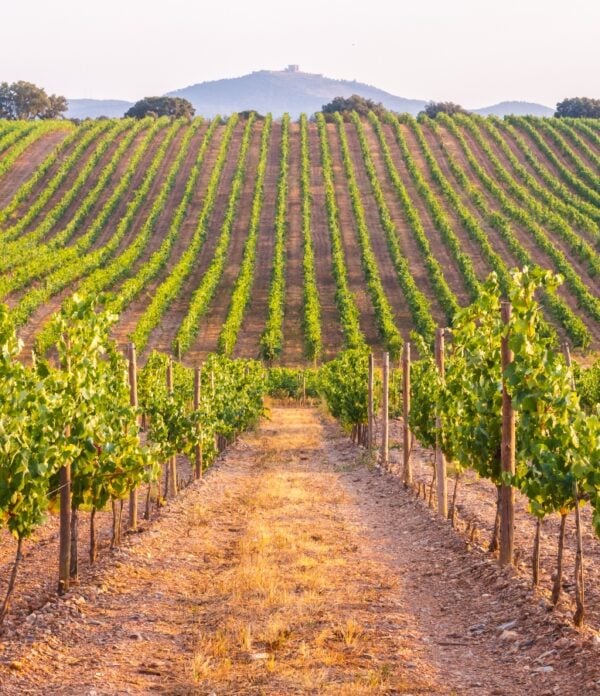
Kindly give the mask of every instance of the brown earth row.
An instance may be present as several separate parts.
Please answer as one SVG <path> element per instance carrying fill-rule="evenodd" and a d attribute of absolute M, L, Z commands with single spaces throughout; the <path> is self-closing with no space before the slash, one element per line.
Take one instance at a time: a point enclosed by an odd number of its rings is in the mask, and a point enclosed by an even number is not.
<path fill-rule="evenodd" d="M 272 257 L 274 214 L 279 166 L 281 125 L 275 122 L 271 138 L 257 248 L 256 270 L 250 300 L 233 355 L 240 357 L 257 357 L 259 341 L 266 319 Z M 292 124 L 290 134 L 290 163 L 286 241 L 286 287 L 283 364 L 303 363 L 302 299 L 303 295 L 299 124 Z M 311 230 L 314 247 L 318 291 L 321 303 L 324 358 L 332 357 L 344 344 L 336 302 L 317 128 L 309 124 L 312 208 Z M 259 128 L 255 126 L 245 181 L 238 206 L 227 265 L 188 357 L 194 363 L 217 347 L 217 338 L 227 314 L 232 290 L 239 271 L 248 226 L 258 154 Z M 361 327 L 370 346 L 381 349 L 374 308 L 366 286 L 356 228 L 336 125 L 329 124 L 327 133 L 334 166 L 334 185 L 350 288 L 359 306 Z M 169 351 L 192 297 L 212 259 L 226 207 L 243 127 L 238 125 L 227 158 L 205 244 L 188 279 L 152 335 L 148 347 Z M 384 288 L 404 337 L 413 327 L 412 319 L 392 265 L 377 205 L 369 182 L 354 125 L 346 124 L 346 134 L 373 247 Z M 160 284 L 167 278 L 190 242 L 224 127 L 219 125 L 207 152 L 196 191 L 165 268 L 124 311 L 113 336 L 124 345 Z M 387 172 L 378 139 L 371 125 L 365 120 L 364 131 L 387 205 L 396 226 L 399 240 L 418 286 L 430 301 L 434 320 L 444 324 L 444 314 L 435 296 L 421 254 Z M 463 305 L 468 302 L 468 293 L 461 273 L 435 225 L 426 204 L 410 177 L 391 127 L 387 123 L 382 129 L 395 166 L 424 227 L 432 249 L 452 290 Z M 441 205 L 465 252 L 470 255 L 480 280 L 490 271 L 476 243 L 472 241 L 432 177 L 412 130 L 403 123 L 401 127 L 416 164 Z M 206 128 L 205 123 L 195 136 L 148 246 L 129 270 L 128 276 L 134 276 L 161 244 L 183 192 Z M 518 264 L 501 238 L 458 186 L 432 132 L 420 126 L 441 169 L 510 268 Z M 185 126 L 173 140 L 148 196 L 114 255 L 123 253 L 143 225 L 183 137 Z M 91 249 L 98 249 L 108 242 L 165 134 L 166 128 L 153 142 L 132 182 L 131 190 L 112 215 Z M 20 157 L 12 173 L 0 185 L 0 201 L 5 183 L 26 180 L 51 148 L 47 135 Z M 28 350 L 37 331 L 67 296 L 79 287 L 79 280 L 38 309 L 21 332 Z M 441 136 L 491 210 L 501 212 L 499 204 L 478 180 L 450 131 L 441 127 Z M 141 133 L 122 158 L 110 182 L 69 243 L 76 241 L 100 209 L 128 164 Z M 544 230 L 594 294 L 600 291 L 599 283 L 552 230 Z M 550 258 L 538 249 L 526 227 L 511 222 L 515 235 L 539 265 L 554 268 Z M 117 141 L 107 151 L 59 224 L 66 224 L 116 148 Z M 461 128 L 467 143 L 486 172 L 496 180 L 491 162 L 468 130 Z M 500 147 L 482 130 L 484 138 L 507 171 L 522 185 Z M 510 135 L 502 133 L 506 143 L 536 180 L 543 185 Z M 522 130 L 518 131 L 551 174 L 557 174 Z M 574 311 L 580 314 L 574 295 L 563 285 L 560 294 Z M 598 346 L 600 342 L 600 327 L 591 319 L 583 317 Z M 72 171 L 52 200 L 58 201 L 77 174 Z M 8 302 L 13 307 L 24 291 L 9 295 Z M 88 159 L 97 141 L 89 147 L 82 162 Z M 118 292 L 122 280 L 110 289 Z M 51 202 L 37 219 L 42 220 Z M 44 280 L 31 282 L 33 288 Z"/>
<path fill-rule="evenodd" d="M 302 266 L 303 252 L 302 229 L 301 163 L 300 132 L 300 125 L 295 123 L 290 125 L 290 149 L 288 183 L 287 227 L 286 234 L 286 301 L 283 327 L 284 341 L 282 356 L 282 361 L 288 364 L 302 364 L 304 352 L 303 335 L 303 273 Z"/>
<path fill-rule="evenodd" d="M 332 269 L 332 255 L 331 242 L 328 228 L 324 184 L 321 162 L 318 133 L 315 128 L 310 128 L 308 134 L 311 169 L 311 189 L 312 197 L 311 220 L 315 257 L 316 274 L 317 284 L 321 306 L 321 318 L 323 351 L 325 359 L 333 357 L 344 345 L 344 338 L 341 326 L 340 317 L 336 301 L 336 286 Z"/>
<path fill-rule="evenodd" d="M 498 130 L 505 143 L 519 162 L 536 181 L 541 187 L 545 188 L 546 184 L 541 176 L 532 166 L 527 160 L 523 151 L 518 144 L 513 135 L 508 131 Z M 563 196 L 559 194 L 553 194 L 575 210 L 578 210 L 578 206 L 565 200 Z M 574 228 L 581 236 L 588 239 L 588 241 L 593 241 L 588 232 Z M 555 175 L 554 172 L 547 168 L 540 159 L 540 163 L 548 170 L 548 174 L 553 176 L 557 182 L 562 183 L 560 177 Z M 528 187 L 531 194 L 538 198 L 538 196 Z M 488 137 L 488 144 L 492 144 L 492 139 Z M 487 137 L 485 132 L 482 128 L 482 134 Z M 495 151 L 499 153 L 499 149 Z"/>
<path fill-rule="evenodd" d="M 476 174 L 472 169 L 458 143 L 447 129 L 441 127 L 440 132 L 445 144 L 459 162 L 471 182 L 480 192 L 484 197 L 488 206 L 491 210 L 502 214 L 501 206 L 496 200 L 480 183 Z M 536 262 L 544 268 L 555 269 L 554 264 L 547 254 L 539 250 L 529 233 L 519 224 L 511 222 L 511 227 L 518 240 Z M 559 290 L 560 295 L 577 315 L 582 314 L 579 310 L 577 300 L 569 289 L 563 285 Z M 586 323 L 596 342 L 600 339 L 600 327 L 586 316 L 581 318 Z"/>
<path fill-rule="evenodd" d="M 8 173 L 0 179 L 0 209 L 8 204 L 21 185 L 29 179 L 36 169 L 50 153 L 56 147 L 67 137 L 68 132 L 63 130 L 56 130 L 43 135 L 25 150 L 13 165 Z"/>
<path fill-rule="evenodd" d="M 339 226 L 344 254 L 349 288 L 354 297 L 359 313 L 360 327 L 368 345 L 374 348 L 381 347 L 374 306 L 365 284 L 365 276 L 361 261 L 361 254 L 355 220 L 346 177 L 342 160 L 341 148 L 336 124 L 327 124 L 327 134 L 333 167 L 333 179 L 336 201 L 339 214 Z"/>
<path fill-rule="evenodd" d="M 529 133 L 519 124 L 515 126 L 519 134 L 527 144 L 529 148 L 535 155 L 538 160 L 568 189 L 577 197 L 581 197 L 581 195 L 573 185 L 568 181 L 562 178 L 556 167 L 547 157 L 542 151 Z M 550 148 L 555 156 L 565 168 L 572 173 L 577 180 L 578 174 L 574 170 L 568 159 L 560 153 L 557 147 L 553 146 L 552 142 L 547 142 L 542 132 L 538 133 Z M 586 182 L 581 182 L 584 184 L 587 186 Z"/>
<path fill-rule="evenodd" d="M 198 256 L 193 271 L 186 280 L 180 293 L 174 300 L 158 327 L 152 332 L 145 353 L 146 355 L 152 350 L 158 350 L 171 351 L 173 339 L 188 310 L 189 304 L 192 294 L 199 284 L 212 259 L 218 240 L 220 230 L 225 214 L 242 139 L 244 124 L 240 123 L 236 128 L 229 147 L 228 156 L 218 189 L 215 205 L 207 225 L 207 236 Z"/>
<path fill-rule="evenodd" d="M 405 298 L 399 285 L 397 275 L 391 260 L 385 233 L 380 220 L 378 207 L 371 188 L 361 151 L 360 144 L 354 126 L 347 123 L 345 129 L 357 184 L 360 191 L 366 221 L 369 231 L 373 251 L 376 258 L 384 290 L 394 313 L 395 322 L 405 339 L 409 338 L 409 334 L 413 327 L 412 320 Z"/>
<path fill-rule="evenodd" d="M 175 178 L 174 185 L 169 193 L 164 207 L 155 223 L 153 232 L 148 243 L 138 259 L 132 264 L 124 278 L 117 283 L 113 291 L 118 294 L 120 286 L 130 278 L 136 275 L 159 247 L 167 234 L 177 207 L 182 200 L 191 169 L 195 161 L 204 135 L 207 127 L 203 124 L 192 137 L 186 154 Z M 136 328 L 128 326 L 124 320 L 124 311 L 120 321 L 112 332 L 115 338 L 124 343 L 128 337 L 128 332 Z M 169 172 L 165 172 L 166 177 Z"/>
<path fill-rule="evenodd" d="M 165 134 L 161 132 L 154 140 L 142 158 L 139 169 L 134 175 L 129 193 L 122 198 L 93 245 L 91 250 L 103 246 L 110 238 L 117 227 L 136 191 L 142 183 L 147 170 L 161 143 Z M 24 343 L 24 352 L 28 355 L 33 348 L 36 334 L 44 325 L 53 313 L 59 309 L 63 301 L 77 289 L 83 279 L 81 279 L 57 293 L 47 302 L 35 310 L 29 318 L 28 322 L 20 329 L 19 334 Z M 123 245 L 131 236 L 131 232 L 133 228 L 139 229 L 145 218 L 145 214 L 150 208 L 152 199 L 149 194 L 119 248 L 123 249 Z M 167 165 L 168 157 L 165 157 L 157 177 L 159 179 Z M 9 298 L 12 303 L 17 302 L 20 295 L 16 293 L 16 296 Z M 153 193 L 156 188 L 156 184 L 152 188 Z"/>
<path fill-rule="evenodd" d="M 264 199 L 261 211 L 258 234 L 254 278 L 249 302 L 233 353 L 234 357 L 258 358 L 260 337 L 265 327 L 268 311 L 268 302 L 274 246 L 273 244 L 276 206 L 277 188 L 280 171 L 281 149 L 281 124 L 274 122 L 272 126 L 264 186 Z"/>
<path fill-rule="evenodd" d="M 590 189 L 598 192 L 600 185 L 600 177 L 595 187 L 583 176 L 578 169 L 577 163 L 568 155 L 562 152 L 558 146 L 554 141 L 551 134 L 541 128 L 537 128 L 537 131 L 546 144 L 555 154 L 569 171 L 583 184 Z M 593 165 L 586 161 L 585 153 L 562 132 L 557 131 L 558 137 L 562 139 L 573 153 L 578 160 L 585 166 L 590 169 L 594 169 Z"/>
<path fill-rule="evenodd" d="M 600 286 L 597 280 L 590 274 L 588 265 L 573 254 L 564 240 L 556 233 L 545 226 L 544 231 L 555 247 L 562 251 L 574 269 L 580 276 L 583 281 L 595 292 L 600 292 Z M 479 144 L 467 129 L 463 129 L 462 132 L 471 150 L 474 154 L 479 162 L 489 162 L 488 157 Z M 510 166 L 497 146 L 493 143 L 489 142 L 490 146 L 505 168 L 510 174 Z M 527 211 L 526 206 L 517 201 L 513 201 L 513 205 L 523 210 Z M 498 184 L 509 196 L 508 186 L 499 180 Z M 543 224 L 539 222 L 531 215 L 538 224 L 543 227 Z"/>
<path fill-rule="evenodd" d="M 196 227 L 198 215 L 205 197 L 208 184 L 217 156 L 223 133 L 223 127 L 218 127 L 208 146 L 195 190 L 192 195 L 187 212 L 182 223 L 179 235 L 172 248 L 165 266 L 137 297 L 122 312 L 119 323 L 115 328 L 113 334 L 120 343 L 127 342 L 129 335 L 134 329 L 157 288 L 168 276 L 175 265 L 190 243 Z M 157 234 L 157 242 L 162 241 Z"/>
<path fill-rule="evenodd" d="M 67 173 L 59 188 L 53 194 L 37 215 L 25 229 L 24 234 L 36 229 L 40 223 L 44 221 L 51 211 L 72 188 L 81 170 L 92 158 L 96 149 L 100 146 L 101 142 L 110 137 L 106 132 L 93 139 L 83 151 L 77 165 L 71 168 Z M 88 191 L 92 188 L 96 177 L 95 172 L 100 170 L 107 164 L 122 138 L 126 136 L 124 130 L 118 137 L 113 138 L 94 170 L 87 178 L 77 195 L 48 232 L 44 239 L 52 237 L 57 227 L 65 225 L 71 218 Z"/>
<path fill-rule="evenodd" d="M 227 316 L 232 292 L 240 269 L 244 248 L 248 233 L 256 180 L 256 173 L 259 161 L 261 137 L 264 122 L 258 122 L 254 125 L 245 168 L 242 189 L 236 208 L 232 234 L 228 251 L 228 261 L 207 312 L 200 320 L 199 333 L 186 357 L 191 363 L 196 364 L 205 358 L 208 353 L 216 351 L 218 346 L 218 338 Z"/>

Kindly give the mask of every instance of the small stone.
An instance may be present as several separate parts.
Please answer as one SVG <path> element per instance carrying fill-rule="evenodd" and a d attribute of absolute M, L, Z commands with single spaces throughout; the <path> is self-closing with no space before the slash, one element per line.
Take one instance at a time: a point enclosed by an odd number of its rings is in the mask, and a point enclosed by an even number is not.
<path fill-rule="evenodd" d="M 269 658 L 269 654 L 267 653 L 255 653 L 251 655 L 251 659 L 256 660 L 265 660 Z"/>
<path fill-rule="evenodd" d="M 130 639 L 139 641 L 143 640 L 143 636 L 139 633 L 134 633 L 129 635 Z"/>
<path fill-rule="evenodd" d="M 504 630 L 501 634 L 500 636 L 500 640 L 518 640 L 519 636 L 519 634 L 515 631 L 508 630 Z"/>
<path fill-rule="evenodd" d="M 544 665 L 533 670 L 534 672 L 543 673 L 549 673 L 553 671 L 554 669 L 552 666 L 548 665 Z"/>
<path fill-rule="evenodd" d="M 497 629 L 500 633 L 504 631 L 509 630 L 515 627 L 517 623 L 517 620 L 512 620 L 498 626 Z"/>

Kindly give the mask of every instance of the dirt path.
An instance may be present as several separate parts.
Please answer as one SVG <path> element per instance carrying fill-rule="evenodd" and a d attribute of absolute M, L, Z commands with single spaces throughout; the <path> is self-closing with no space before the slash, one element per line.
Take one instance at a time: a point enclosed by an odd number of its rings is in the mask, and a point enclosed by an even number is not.
<path fill-rule="evenodd" d="M 130 537 L 127 546 L 99 566 L 92 585 L 87 579 L 64 598 L 51 602 L 10 631 L 0 648 L 0 689 L 3 694 L 217 694 L 595 694 L 600 688 L 597 648 L 589 630 L 578 633 L 547 612 L 521 579 L 499 573 L 496 563 L 439 520 L 393 478 L 380 476 L 329 420 L 313 409 L 274 407 L 258 431 L 243 438 L 201 481 L 191 486 L 143 533 Z"/>

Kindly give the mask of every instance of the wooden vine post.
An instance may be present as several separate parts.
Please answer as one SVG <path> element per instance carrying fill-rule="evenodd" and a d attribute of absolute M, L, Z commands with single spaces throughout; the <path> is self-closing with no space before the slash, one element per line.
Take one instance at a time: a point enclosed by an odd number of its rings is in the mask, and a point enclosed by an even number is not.
<path fill-rule="evenodd" d="M 579 496 L 577 480 L 573 480 L 573 495 L 575 507 L 576 535 L 575 581 L 575 588 L 576 610 L 573 619 L 576 626 L 581 626 L 584 620 L 585 608 L 585 598 L 583 558 L 583 549 L 582 532 L 579 500 Z M 572 366 L 569 344 L 565 342 L 564 347 L 565 360 L 570 370 Z M 576 387 L 573 375 L 571 379 L 571 384 L 574 390 Z"/>
<path fill-rule="evenodd" d="M 389 353 L 384 351 L 383 358 L 383 383 L 382 406 L 382 431 L 381 454 L 381 462 L 382 470 L 386 471 L 389 466 Z"/>
<path fill-rule="evenodd" d="M 410 407 L 410 373 L 411 365 L 410 342 L 405 342 L 402 360 L 402 384 L 403 406 L 403 475 L 404 485 L 407 487 L 412 484 L 412 471 L 411 460 L 412 436 L 409 423 Z"/>
<path fill-rule="evenodd" d="M 69 589 L 71 569 L 71 462 L 67 461 L 59 468 L 60 506 L 59 531 L 59 571 L 58 594 L 65 594 Z M 70 426 L 67 425 L 65 429 L 65 438 L 70 438 Z"/>
<path fill-rule="evenodd" d="M 137 366 L 135 344 L 130 342 L 129 351 L 128 371 L 130 392 L 130 404 L 134 409 L 138 409 L 137 376 Z M 137 516 L 138 504 L 138 489 L 134 487 L 130 492 L 129 501 L 129 507 L 128 524 L 131 531 L 136 531 L 138 522 Z M 137 416 L 136 418 L 136 426 L 137 424 Z"/>
<path fill-rule="evenodd" d="M 175 497 L 177 494 L 177 478 L 176 455 L 172 455 L 169 460 L 168 465 L 168 470 L 167 474 L 168 478 L 168 492 L 171 497 Z M 172 360 L 169 359 L 167 367 L 167 389 L 169 396 L 173 395 L 173 367 Z"/>
<path fill-rule="evenodd" d="M 59 570 L 58 593 L 64 595 L 69 589 L 71 569 L 71 463 L 69 459 L 59 468 L 59 498 L 60 504 L 59 527 Z M 66 371 L 70 374 L 69 339 L 66 335 L 65 340 L 67 351 Z M 71 433 L 71 426 L 66 424 L 64 432 L 65 439 L 69 440 Z"/>
<path fill-rule="evenodd" d="M 513 477 L 515 473 L 515 416 L 511 398 L 507 389 L 504 373 L 513 360 L 513 354 L 509 346 L 509 338 L 506 331 L 502 338 L 501 347 L 501 360 L 503 377 L 502 382 L 502 431 L 501 454 L 501 468 L 502 474 L 508 474 Z M 500 541 L 499 558 L 501 566 L 512 565 L 514 557 L 514 486 L 502 483 L 500 493 Z M 502 301 L 501 312 L 503 324 L 507 327 L 510 322 L 512 309 L 510 303 Z"/>
<path fill-rule="evenodd" d="M 442 422 L 439 414 L 436 414 L 436 448 L 435 452 L 436 472 L 436 486 L 438 513 L 443 519 L 447 519 L 448 515 L 448 504 L 446 463 L 442 448 L 441 435 Z M 443 383 L 445 372 L 445 357 L 444 334 L 444 328 L 440 327 L 436 328 L 435 345 L 435 355 L 437 368 L 441 380 Z"/>
<path fill-rule="evenodd" d="M 374 356 L 371 352 L 369 355 L 368 370 L 368 428 L 367 441 L 369 452 L 371 452 L 375 446 L 374 419 Z"/>
<path fill-rule="evenodd" d="M 201 440 L 201 426 L 199 423 L 199 433 L 200 441 L 195 446 L 195 478 L 202 478 L 203 470 L 203 452 Z M 194 409 L 197 413 L 200 407 L 201 391 L 201 367 L 196 367 L 194 374 Z"/>

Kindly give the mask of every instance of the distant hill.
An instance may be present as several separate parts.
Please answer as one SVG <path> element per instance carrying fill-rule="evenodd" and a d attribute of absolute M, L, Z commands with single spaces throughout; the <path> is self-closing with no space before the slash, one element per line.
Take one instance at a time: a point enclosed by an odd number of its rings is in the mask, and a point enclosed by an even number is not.
<path fill-rule="evenodd" d="M 310 115 L 337 96 L 350 97 L 353 93 L 380 103 L 394 112 L 407 112 L 415 115 L 424 108 L 427 101 L 396 96 L 373 86 L 355 81 L 332 79 L 319 74 L 301 72 L 297 66 L 288 66 L 286 70 L 278 71 L 261 70 L 239 77 L 203 82 L 170 92 L 169 96 L 183 97 L 193 104 L 198 115 L 212 117 L 218 114 L 225 116 L 237 111 L 254 110 L 264 114 L 270 111 L 276 118 L 287 111 L 294 119 L 303 112 Z M 72 118 L 121 117 L 133 102 L 114 100 L 70 99 L 67 116 Z M 522 115 L 551 116 L 555 110 L 539 104 L 515 101 L 509 101 L 472 111 L 484 115 L 492 114 L 500 116 L 509 114 Z"/>
<path fill-rule="evenodd" d="M 347 97 L 356 94 L 382 103 L 390 110 L 416 114 L 423 108 L 425 101 L 398 97 L 372 86 L 355 81 L 337 80 L 325 77 L 319 74 L 306 73 L 289 69 L 281 71 L 259 71 L 237 78 L 230 78 L 200 83 L 171 92 L 168 95 L 186 98 L 194 105 L 198 113 L 209 117 L 219 114 L 225 115 L 233 112 L 254 109 L 261 113 L 271 112 L 276 118 L 287 111 L 296 119 L 302 112 L 312 114 L 337 96 Z"/>
<path fill-rule="evenodd" d="M 472 110 L 475 113 L 482 115 L 493 115 L 500 116 L 509 115 L 522 116 L 527 115 L 544 117 L 548 117 L 554 114 L 555 109 L 540 104 L 520 101 L 506 101 L 488 107 Z"/>
<path fill-rule="evenodd" d="M 105 116 L 111 118 L 122 117 L 127 110 L 132 106 L 133 102 L 118 100 L 71 99 L 68 99 L 68 110 L 66 114 L 67 118 L 96 118 L 100 116 Z"/>

